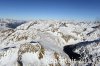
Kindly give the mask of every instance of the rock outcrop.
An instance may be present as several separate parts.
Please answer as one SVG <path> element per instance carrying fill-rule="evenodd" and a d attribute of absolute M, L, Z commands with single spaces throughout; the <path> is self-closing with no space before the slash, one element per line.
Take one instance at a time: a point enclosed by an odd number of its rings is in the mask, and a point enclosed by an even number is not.
<path fill-rule="evenodd" d="M 100 63 L 100 27 L 99 28 L 100 24 L 99 22 L 87 22 L 89 23 L 81 22 L 76 23 L 74 22 L 61 21 L 47 20 L 33 20 L 35 21 L 30 21 L 23 24 L 24 23 L 22 23 L 15 28 L 10 28 L 12 27 L 14 23 L 13 23 L 11 27 L 10 26 L 8 27 L 4 25 L 6 28 L 2 27 L 0 29 L 0 66 L 76 66 L 99 65 Z M 1 21 L 0 24 L 2 23 Z M 7 23 L 9 23 L 8 21 Z"/>

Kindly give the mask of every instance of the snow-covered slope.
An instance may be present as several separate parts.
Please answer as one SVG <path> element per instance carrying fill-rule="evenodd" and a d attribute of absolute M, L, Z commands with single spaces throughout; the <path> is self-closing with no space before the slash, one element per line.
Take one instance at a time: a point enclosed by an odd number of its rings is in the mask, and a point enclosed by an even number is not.
<path fill-rule="evenodd" d="M 23 20 L 19 20 L 7 19 L 2 19 L 4 18 L 0 19 L 0 30 L 4 29 L 15 28 L 20 25 L 25 23 L 27 22 Z"/>
<path fill-rule="evenodd" d="M 76 22 L 78 23 L 72 22 L 63 21 L 47 20 L 33 20 L 35 21 L 30 21 L 26 23 L 20 25 L 15 28 L 6 29 L 8 28 L 2 29 L 1 27 L 0 32 L 0 66 L 84 66 L 89 65 L 91 66 L 91 64 L 94 65 L 99 65 L 100 59 L 99 60 L 100 54 L 100 48 L 99 50 L 100 44 L 100 22 Z M 81 56 L 80 60 L 76 61 L 71 60 L 69 54 L 66 54 L 63 50 L 64 46 L 68 46 L 69 45 L 73 46 L 74 50 L 72 51 L 74 52 L 81 55 Z M 11 24 L 10 26 L 12 26 Z M 73 54 L 72 56 L 74 56 Z"/>

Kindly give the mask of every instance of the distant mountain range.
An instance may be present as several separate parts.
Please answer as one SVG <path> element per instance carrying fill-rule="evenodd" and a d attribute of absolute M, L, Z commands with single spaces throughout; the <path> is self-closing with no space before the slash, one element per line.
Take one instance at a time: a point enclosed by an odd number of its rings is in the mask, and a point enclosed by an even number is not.
<path fill-rule="evenodd" d="M 0 66 L 89 66 L 96 65 L 94 66 L 100 65 L 100 22 L 72 22 L 57 20 L 37 20 L 25 21 L 21 20 L 5 19 L 0 19 Z"/>

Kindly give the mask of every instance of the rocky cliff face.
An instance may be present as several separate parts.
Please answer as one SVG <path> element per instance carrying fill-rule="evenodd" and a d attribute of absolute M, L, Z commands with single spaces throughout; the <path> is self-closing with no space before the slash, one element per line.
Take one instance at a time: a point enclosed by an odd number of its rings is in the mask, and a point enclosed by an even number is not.
<path fill-rule="evenodd" d="M 100 44 L 100 22 L 77 22 L 79 23 L 63 21 L 43 20 L 33 20 L 35 21 L 30 21 L 23 24 L 23 23 L 21 24 L 15 28 L 13 28 L 6 26 L 8 28 L 2 29 L 1 27 L 0 34 L 0 66 L 76 66 L 99 65 L 100 60 L 99 55 L 100 57 L 100 48 L 99 50 Z M 79 60 L 76 60 L 74 53 L 75 55 L 79 54 L 80 55 Z M 66 51 L 64 51 L 64 47 L 65 46 L 67 46 L 68 47 Z M 68 48 L 69 44 L 71 47 L 69 47 Z M 70 53 L 68 52 L 71 51 Z"/>

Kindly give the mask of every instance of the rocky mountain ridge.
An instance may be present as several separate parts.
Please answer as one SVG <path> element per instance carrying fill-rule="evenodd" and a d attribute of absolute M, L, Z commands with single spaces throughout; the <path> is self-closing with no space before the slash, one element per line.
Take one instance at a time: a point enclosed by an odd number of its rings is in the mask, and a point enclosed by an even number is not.
<path fill-rule="evenodd" d="M 43 20 L 35 20 L 33 21 L 19 23 L 21 24 L 16 27 L 17 28 L 13 28 L 6 26 L 6 28 L 4 29 L 1 28 L 0 33 L 0 65 L 3 66 L 76 66 L 99 65 L 100 63 L 99 55 L 100 51 L 99 52 L 100 42 L 100 22 L 77 22 L 79 23 L 63 21 Z M 65 46 L 69 46 L 69 45 L 73 46 L 72 51 L 73 52 L 79 54 L 80 54 L 81 57 L 79 61 L 78 59 L 77 62 L 74 58 L 73 61 L 70 57 L 70 54 L 68 54 L 63 51 L 64 47 Z M 73 59 L 74 55 L 71 54 Z M 95 42 L 95 40 L 98 40 L 98 42 Z M 4 23 L 2 22 L 0 22 L 0 23 Z"/>

